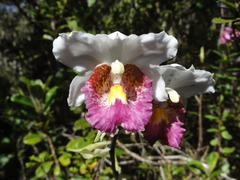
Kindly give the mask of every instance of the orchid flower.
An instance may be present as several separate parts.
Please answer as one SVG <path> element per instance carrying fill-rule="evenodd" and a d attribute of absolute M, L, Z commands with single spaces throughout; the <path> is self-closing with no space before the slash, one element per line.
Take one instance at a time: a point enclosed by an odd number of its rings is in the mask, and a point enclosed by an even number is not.
<path fill-rule="evenodd" d="M 226 44 L 224 43 L 228 43 L 226 42 L 228 41 L 235 37 L 240 37 L 240 31 L 239 31 L 235 29 L 235 31 L 230 27 L 225 27 L 222 33 L 221 34 L 221 38 L 220 36 L 222 43 Z"/>
<path fill-rule="evenodd" d="M 167 65 L 159 66 L 160 71 L 163 78 L 165 82 L 165 88 L 169 95 L 169 100 L 161 102 L 153 101 L 153 113 L 148 124 L 145 126 L 145 130 L 143 133 L 145 139 L 152 145 L 158 140 L 164 145 L 166 145 L 177 148 L 180 148 L 179 144 L 186 129 L 180 127 L 184 125 L 184 113 L 186 112 L 187 98 L 196 95 L 204 93 L 214 93 L 214 85 L 213 74 L 207 71 L 201 70 L 197 70 L 192 66 L 188 69 L 178 64 Z"/>
<path fill-rule="evenodd" d="M 152 114 L 152 100 L 161 101 L 166 101 L 168 97 L 165 87 L 165 83 L 160 74 L 159 64 L 174 57 L 177 51 L 177 40 L 172 36 L 167 35 L 164 31 L 157 34 L 151 33 L 138 36 L 134 34 L 127 36 L 119 32 L 115 32 L 109 35 L 103 34 L 92 35 L 88 33 L 74 31 L 69 34 L 60 34 L 58 38 L 53 41 L 53 54 L 57 60 L 81 73 L 73 79 L 70 86 L 68 101 L 69 106 L 80 106 L 86 99 L 86 107 L 88 111 L 85 117 L 91 125 L 101 131 L 115 135 L 118 131 L 117 126 L 121 126 L 130 132 L 143 131 L 145 126 L 148 122 Z"/>

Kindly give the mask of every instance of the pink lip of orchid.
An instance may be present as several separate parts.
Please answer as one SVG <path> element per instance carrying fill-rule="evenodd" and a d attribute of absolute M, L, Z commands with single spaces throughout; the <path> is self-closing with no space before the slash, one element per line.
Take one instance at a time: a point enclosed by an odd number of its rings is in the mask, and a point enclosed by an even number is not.
<path fill-rule="evenodd" d="M 183 136 L 185 129 L 181 127 L 184 123 L 184 113 L 186 112 L 187 98 L 196 95 L 204 93 L 215 93 L 214 86 L 213 74 L 207 71 L 201 70 L 197 70 L 192 66 L 188 69 L 178 64 L 173 64 L 169 65 L 164 65 L 159 67 L 162 76 L 165 82 L 166 87 L 166 91 L 169 92 L 169 100 L 162 102 L 153 101 L 153 113 L 148 124 L 145 127 L 145 131 L 143 131 L 144 138 L 152 145 L 158 140 L 164 145 L 166 145 L 177 148 L 181 148 L 179 145 Z"/>
<path fill-rule="evenodd" d="M 159 101 L 163 101 L 167 99 L 167 94 L 165 90 L 165 84 L 159 73 L 158 65 L 165 61 L 174 57 L 177 51 L 177 40 L 172 36 L 167 35 L 164 31 L 157 34 L 152 33 L 144 34 L 140 36 L 134 35 L 127 36 L 119 32 L 115 32 L 108 35 L 102 34 L 94 35 L 87 33 L 74 31 L 69 34 L 60 34 L 58 38 L 53 41 L 53 53 L 56 59 L 81 73 L 74 78 L 70 86 L 68 101 L 69 106 L 80 106 L 85 99 L 88 112 L 85 117 L 91 125 L 100 130 L 114 135 L 118 131 L 117 126 L 119 125 L 129 131 L 134 132 L 144 130 L 144 126 L 148 123 L 152 113 L 152 98 Z"/>

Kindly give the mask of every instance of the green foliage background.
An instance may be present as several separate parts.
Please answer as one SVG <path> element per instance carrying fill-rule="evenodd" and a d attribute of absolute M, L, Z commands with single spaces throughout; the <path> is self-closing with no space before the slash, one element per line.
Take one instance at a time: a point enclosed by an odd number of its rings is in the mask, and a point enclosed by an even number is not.
<path fill-rule="evenodd" d="M 0 95 L 0 179 L 14 180 L 43 179 L 55 180 L 78 179 L 113 179 L 110 163 L 109 155 L 85 159 L 83 154 L 70 151 L 65 147 L 82 148 L 92 143 L 97 133 L 84 119 L 85 107 L 69 108 L 66 101 L 70 82 L 76 74 L 73 70 L 57 62 L 52 55 L 52 41 L 62 32 L 69 32 L 73 30 L 85 31 L 93 34 L 119 31 L 127 35 L 132 34 L 138 35 L 150 32 L 158 33 L 163 30 L 177 38 L 179 42 L 179 50 L 176 58 L 169 63 L 179 63 L 188 68 L 193 64 L 197 68 L 207 70 L 214 73 L 216 93 L 197 96 L 189 99 L 185 122 L 186 133 L 181 144 L 182 149 L 178 150 L 157 144 L 153 147 L 148 146 L 139 134 L 133 135 L 127 134 L 119 136 L 119 140 L 116 151 L 119 165 L 122 172 L 121 178 L 137 180 L 147 179 L 217 179 L 240 178 L 240 116 L 240 86 L 239 82 L 240 74 L 240 41 L 237 37 L 225 44 L 221 43 L 219 38 L 225 25 L 239 30 L 240 2 L 233 0 L 226 1 L 204 0 L 151 0 L 147 1 L 139 0 L 78 0 L 27 0 L 23 2 L 18 0 L 4 1 L 0 4 L 14 5 L 18 7 L 18 11 L 10 12 L 5 9 L 0 9 L 0 84 L 1 88 Z M 103 140 L 110 140 L 110 136 L 105 136 Z"/>

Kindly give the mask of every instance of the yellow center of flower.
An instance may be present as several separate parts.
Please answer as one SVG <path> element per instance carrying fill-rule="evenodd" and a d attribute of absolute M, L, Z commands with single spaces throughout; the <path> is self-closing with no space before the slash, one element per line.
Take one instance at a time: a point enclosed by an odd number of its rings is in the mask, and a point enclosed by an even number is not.
<path fill-rule="evenodd" d="M 168 117 L 164 109 L 157 107 L 153 107 L 153 113 L 150 119 L 151 122 L 159 122 L 164 120 L 164 122 L 165 120 L 167 124 L 168 122 Z"/>
<path fill-rule="evenodd" d="M 127 104 L 127 97 L 123 90 L 123 87 L 121 85 L 117 84 L 113 86 L 110 89 L 110 93 L 108 97 L 108 104 L 114 104 L 115 100 L 117 99 L 121 100 L 123 104 Z"/>

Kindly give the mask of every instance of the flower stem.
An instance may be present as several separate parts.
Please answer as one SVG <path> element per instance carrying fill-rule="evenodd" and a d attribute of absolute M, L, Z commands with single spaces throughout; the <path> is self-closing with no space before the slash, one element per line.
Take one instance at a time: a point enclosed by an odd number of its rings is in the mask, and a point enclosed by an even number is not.
<path fill-rule="evenodd" d="M 117 138 L 118 135 L 115 135 L 112 139 L 111 145 L 110 156 L 111 164 L 112 162 L 111 167 L 113 172 L 114 178 L 116 180 L 118 180 L 119 175 L 117 170 L 116 169 L 115 153 L 115 149 Z"/>

